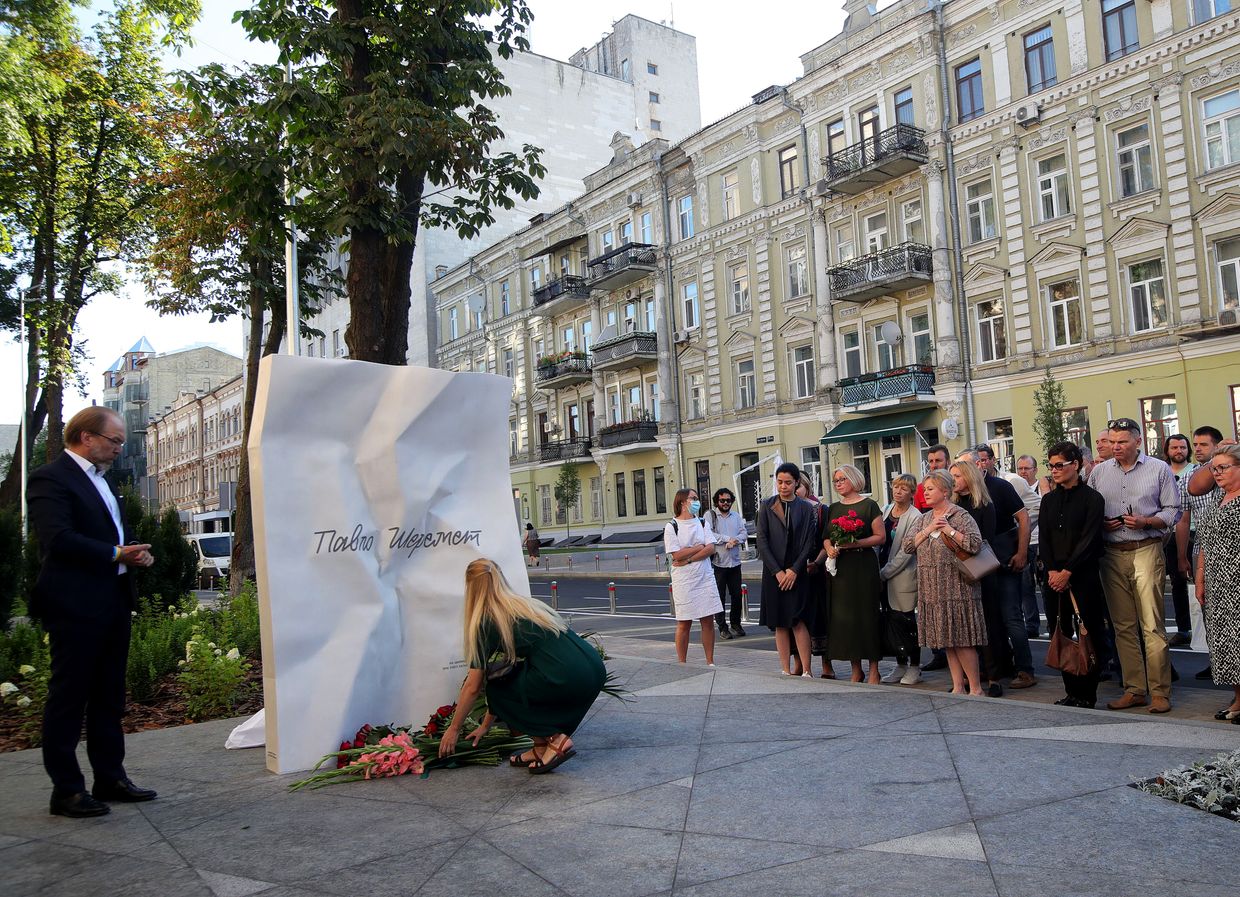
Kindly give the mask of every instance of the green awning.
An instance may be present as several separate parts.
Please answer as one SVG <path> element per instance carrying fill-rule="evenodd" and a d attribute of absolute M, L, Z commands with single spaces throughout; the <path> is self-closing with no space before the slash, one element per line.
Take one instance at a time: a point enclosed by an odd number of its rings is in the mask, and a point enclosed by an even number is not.
<path fill-rule="evenodd" d="M 928 409 L 923 409 L 901 411 L 870 415 L 840 422 L 820 440 L 824 445 L 870 439 L 893 434 L 915 433 L 928 414 Z"/>

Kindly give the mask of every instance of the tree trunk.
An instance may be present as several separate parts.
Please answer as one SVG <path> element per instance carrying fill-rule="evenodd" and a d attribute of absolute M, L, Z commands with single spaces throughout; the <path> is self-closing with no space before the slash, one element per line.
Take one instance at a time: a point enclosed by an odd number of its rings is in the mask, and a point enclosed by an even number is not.
<path fill-rule="evenodd" d="M 260 357 L 279 352 L 287 315 L 283 304 L 275 302 L 271 314 L 271 325 L 266 343 L 262 339 L 263 320 L 266 310 L 262 292 L 255 286 L 250 287 L 250 331 L 247 343 L 246 373 L 243 403 L 243 441 L 235 497 L 235 512 L 229 582 L 230 594 L 238 595 L 245 581 L 256 579 L 256 566 L 248 446 L 254 409 Z M 251 279 L 252 284 L 270 281 L 255 274 Z"/>

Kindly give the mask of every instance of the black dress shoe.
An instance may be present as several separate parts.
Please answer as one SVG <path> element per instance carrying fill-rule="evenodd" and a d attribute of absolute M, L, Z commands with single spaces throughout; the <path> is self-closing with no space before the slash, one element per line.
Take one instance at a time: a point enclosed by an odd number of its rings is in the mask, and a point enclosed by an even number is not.
<path fill-rule="evenodd" d="M 1212 679 L 1212 667 L 1208 666 L 1195 674 L 1194 679 L 1203 681 Z"/>
<path fill-rule="evenodd" d="M 85 791 L 66 796 L 59 796 L 54 793 L 50 799 L 49 814 L 73 818 L 83 818 L 94 817 L 108 814 L 111 808 L 93 797 Z"/>
<path fill-rule="evenodd" d="M 719 637 L 724 640 L 730 640 L 733 636 L 730 630 L 726 627 L 719 627 Z"/>
<path fill-rule="evenodd" d="M 739 626 L 733 626 L 731 629 L 732 635 L 736 637 L 745 637 L 746 635 L 745 631 Z"/>
<path fill-rule="evenodd" d="M 998 698 L 1003 696 L 1003 688 L 1001 684 L 997 682 L 991 682 L 988 687 L 987 692 L 987 696 L 993 698 Z"/>
<path fill-rule="evenodd" d="M 106 783 L 96 782 L 92 790 L 92 795 L 96 800 L 122 802 L 144 802 L 154 799 L 157 795 L 156 791 L 138 787 L 127 777 L 114 782 Z"/>

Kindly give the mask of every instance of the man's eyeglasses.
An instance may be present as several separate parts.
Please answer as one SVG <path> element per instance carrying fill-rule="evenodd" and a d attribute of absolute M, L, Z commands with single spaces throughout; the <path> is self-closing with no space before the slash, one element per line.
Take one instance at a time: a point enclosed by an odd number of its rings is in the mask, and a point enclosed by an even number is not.
<path fill-rule="evenodd" d="M 1062 470 L 1078 463 L 1074 461 L 1070 462 L 1064 462 L 1048 462 L 1048 467 L 1053 470 Z"/>
<path fill-rule="evenodd" d="M 118 448 L 123 447 L 125 443 L 124 438 L 113 437 L 107 436 L 107 435 L 92 431 L 87 431 L 108 441 Z"/>

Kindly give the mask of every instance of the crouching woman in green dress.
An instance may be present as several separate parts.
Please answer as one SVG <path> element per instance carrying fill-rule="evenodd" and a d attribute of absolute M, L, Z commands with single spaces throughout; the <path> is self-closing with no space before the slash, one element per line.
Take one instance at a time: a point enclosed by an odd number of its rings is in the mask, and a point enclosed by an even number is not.
<path fill-rule="evenodd" d="M 532 774 L 548 773 L 576 754 L 571 737 L 604 686 L 607 673 L 598 651 L 569 629 L 558 613 L 540 601 L 513 592 L 498 565 L 487 559 L 476 559 L 468 565 L 465 578 L 464 650 L 470 669 L 460 691 L 453 717 L 441 740 L 440 757 L 454 754 L 462 725 L 482 691 L 486 692 L 488 710 L 479 727 L 467 736 L 475 745 L 498 718 L 514 732 L 529 735 L 535 743 L 532 750 L 509 757 L 510 766 L 528 768 Z M 488 660 L 498 653 L 514 667 L 503 675 L 488 675 Z"/>

